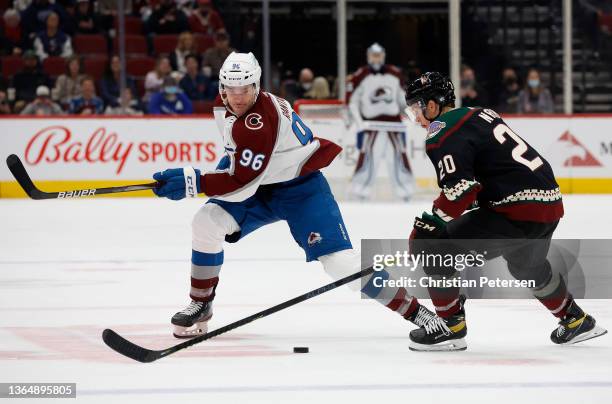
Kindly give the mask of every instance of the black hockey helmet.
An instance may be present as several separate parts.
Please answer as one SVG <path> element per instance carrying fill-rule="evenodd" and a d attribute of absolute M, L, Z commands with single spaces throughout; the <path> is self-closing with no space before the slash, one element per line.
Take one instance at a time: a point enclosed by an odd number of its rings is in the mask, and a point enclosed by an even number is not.
<path fill-rule="evenodd" d="M 455 98 L 454 87 L 450 79 L 446 76 L 438 72 L 427 72 L 409 84 L 406 90 L 406 101 L 409 106 L 418 103 L 423 109 L 431 99 L 442 107 L 449 105 L 454 104 Z"/>

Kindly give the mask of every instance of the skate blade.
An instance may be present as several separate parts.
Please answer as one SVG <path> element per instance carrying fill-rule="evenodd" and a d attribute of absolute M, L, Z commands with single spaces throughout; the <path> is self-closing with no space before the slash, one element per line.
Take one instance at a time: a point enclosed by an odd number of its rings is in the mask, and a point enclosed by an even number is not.
<path fill-rule="evenodd" d="M 467 345 L 464 338 L 461 338 L 442 342 L 438 344 L 431 345 L 423 344 L 416 343 L 411 341 L 409 348 L 411 351 L 424 352 L 441 352 L 458 351 L 462 351 L 467 349 Z"/>
<path fill-rule="evenodd" d="M 581 334 L 575 338 L 561 345 L 571 345 L 588 340 L 601 336 L 607 333 L 607 330 L 603 328 L 596 325 L 595 326 L 595 327 L 589 331 L 582 334 Z"/>
<path fill-rule="evenodd" d="M 204 334 L 208 332 L 207 322 L 197 323 L 191 327 L 184 327 L 175 325 L 173 335 L 175 338 L 182 339 L 188 339 L 196 337 Z"/>

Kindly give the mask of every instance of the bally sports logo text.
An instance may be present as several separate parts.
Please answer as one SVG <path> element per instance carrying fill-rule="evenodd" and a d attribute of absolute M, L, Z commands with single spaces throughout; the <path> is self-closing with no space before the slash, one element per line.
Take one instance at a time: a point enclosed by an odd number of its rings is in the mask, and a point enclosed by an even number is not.
<path fill-rule="evenodd" d="M 76 136 L 69 128 L 57 125 L 46 127 L 34 134 L 27 144 L 24 155 L 27 163 L 31 165 L 36 165 L 42 162 L 47 163 L 63 162 L 68 163 L 93 163 L 116 164 L 116 174 L 120 174 L 124 168 L 127 161 L 135 158 L 141 163 L 155 162 L 160 160 L 172 163 L 214 162 L 217 158 L 215 142 L 160 142 L 143 140 L 138 142 L 130 141 L 121 141 L 119 135 L 102 127 L 97 128 L 88 136 Z"/>

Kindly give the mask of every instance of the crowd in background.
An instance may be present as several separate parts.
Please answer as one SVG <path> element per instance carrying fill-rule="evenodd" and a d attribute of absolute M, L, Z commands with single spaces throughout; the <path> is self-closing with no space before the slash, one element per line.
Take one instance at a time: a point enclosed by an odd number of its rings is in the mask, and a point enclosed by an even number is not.
<path fill-rule="evenodd" d="M 155 59 L 154 66 L 140 77 L 131 76 L 128 68 L 124 92 L 120 93 L 121 62 L 118 56 L 117 33 L 117 2 L 113 0 L 14 0 L 1 7 L 2 18 L 0 22 L 0 54 L 3 74 L 0 78 L 0 114 L 121 114 L 125 115 L 160 114 L 185 114 L 210 110 L 218 90 L 218 75 L 222 62 L 233 50 L 222 20 L 210 0 L 126 0 L 126 14 L 139 23 L 138 34 L 147 45 L 144 55 L 136 55 L 147 60 Z M 86 61 L 91 55 L 79 54 L 74 42 L 77 37 L 86 38 L 104 37 L 103 47 L 95 57 L 104 57 L 104 73 L 99 78 L 86 68 Z M 176 49 L 166 53 L 157 52 L 153 44 L 156 36 L 176 37 Z M 51 67 L 59 61 L 65 66 L 61 75 Z M 204 49 L 196 43 L 203 38 L 211 44 Z M 10 63 L 18 65 L 10 75 Z"/>
<path fill-rule="evenodd" d="M 0 114 L 111 114 L 131 115 L 154 114 L 189 114 L 195 112 L 210 112 L 218 89 L 218 75 L 222 62 L 233 50 L 223 20 L 210 0 L 125 0 L 126 14 L 141 21 L 140 33 L 147 41 L 147 56 L 155 59 L 154 67 L 140 76 L 131 75 L 128 68 L 125 89 L 120 92 L 121 63 L 117 55 L 117 2 L 113 0 L 2 0 L 0 27 L 0 54 L 2 61 L 19 58 L 22 65 L 13 75 L 0 77 Z M 521 72 L 510 66 L 504 68 L 497 83 L 480 82 L 478 70 L 463 64 L 461 71 L 461 82 L 457 84 L 463 106 L 489 106 L 503 113 L 554 113 L 554 100 L 537 67 Z M 295 73 L 275 63 L 273 74 L 273 91 L 293 102 L 298 99 L 338 99 L 338 83 L 334 76 L 316 75 L 312 68 L 305 67 Z M 83 60 L 89 56 L 77 53 L 74 40 L 79 35 L 102 35 L 106 40 L 106 66 L 100 78 L 87 69 Z M 155 36 L 176 35 L 176 49 L 166 53 L 157 52 L 153 44 Z M 66 65 L 62 74 L 49 74 L 45 60 L 61 58 Z M 421 72 L 418 62 L 412 61 L 404 67 L 405 81 L 414 80 Z M 205 36 L 211 38 L 210 45 L 204 50 L 198 43 Z M 587 6 L 593 6 L 594 0 L 580 0 Z"/>

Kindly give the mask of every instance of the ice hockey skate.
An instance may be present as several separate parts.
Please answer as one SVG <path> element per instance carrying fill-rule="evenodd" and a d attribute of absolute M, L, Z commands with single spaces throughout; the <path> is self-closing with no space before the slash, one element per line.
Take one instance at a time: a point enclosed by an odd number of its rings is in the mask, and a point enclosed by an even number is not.
<path fill-rule="evenodd" d="M 607 333 L 607 329 L 597 326 L 594 318 L 586 313 L 574 302 L 572 302 L 565 317 L 559 321 L 559 326 L 552 332 L 550 338 L 554 344 L 569 345 L 584 341 L 601 336 Z"/>
<path fill-rule="evenodd" d="M 207 322 L 212 318 L 212 302 L 200 302 L 192 300 L 190 304 L 184 309 L 178 312 L 172 317 L 171 322 L 174 326 L 173 335 L 177 338 L 192 338 L 206 333 L 208 330 Z"/>

